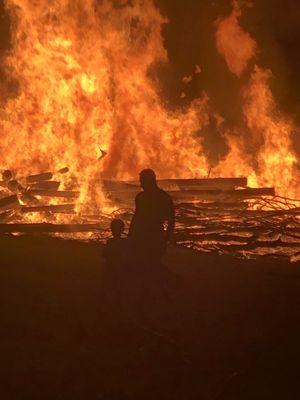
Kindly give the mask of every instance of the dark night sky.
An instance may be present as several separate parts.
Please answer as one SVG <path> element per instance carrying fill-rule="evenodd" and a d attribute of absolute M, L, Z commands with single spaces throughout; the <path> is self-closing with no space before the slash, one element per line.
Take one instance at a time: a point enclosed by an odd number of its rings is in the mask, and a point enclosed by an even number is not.
<path fill-rule="evenodd" d="M 231 8 L 229 0 L 204 0 L 200 1 L 188 0 L 157 0 L 157 3 L 170 20 L 170 24 L 165 29 L 166 44 L 169 51 L 172 71 L 177 78 L 192 71 L 193 65 L 199 63 L 203 68 L 203 73 L 198 86 L 209 91 L 210 95 L 216 97 L 220 107 L 225 106 L 220 90 L 234 92 L 237 88 L 235 84 L 236 80 L 224 67 L 225 61 L 217 54 L 214 39 L 214 21 L 221 16 L 229 15 Z M 270 68 L 274 73 L 273 85 L 277 98 L 282 102 L 284 107 L 290 107 L 292 113 L 296 104 L 300 104 L 300 80 L 299 76 L 300 66 L 300 4 L 293 0 L 255 0 L 253 8 L 245 10 L 241 22 L 243 26 L 254 38 L 258 42 L 259 52 L 256 62 L 263 67 Z"/>
<path fill-rule="evenodd" d="M 198 96 L 205 90 L 209 94 L 213 108 L 226 118 L 228 126 L 239 124 L 241 118 L 240 93 L 241 82 L 226 69 L 224 58 L 217 54 L 214 38 L 215 29 L 214 22 L 220 17 L 229 15 L 231 11 L 231 0 L 154 0 L 164 15 L 169 18 L 170 23 L 164 27 L 165 44 L 169 53 L 170 62 L 168 66 L 162 66 L 154 73 L 159 76 L 165 101 L 171 106 L 183 105 L 184 101 L 189 101 Z M 300 67 L 300 3 L 295 0 L 255 0 L 253 8 L 246 9 L 240 23 L 254 38 L 258 42 L 259 52 L 256 62 L 263 67 L 270 68 L 274 75 L 272 82 L 273 91 L 283 110 L 287 112 L 300 122 L 300 79 L 299 75 Z M 0 51 L 2 55 L 8 44 L 8 37 L 9 25 L 8 20 L 3 10 L 3 0 L 0 0 Z M 187 87 L 182 84 L 182 77 L 191 73 L 197 63 L 202 67 L 202 73 Z M 213 130 L 207 133 L 207 140 L 215 142 Z M 180 99 L 180 92 L 185 89 L 187 94 L 187 100 Z M 0 79 L 2 77 L 0 68 Z"/>
<path fill-rule="evenodd" d="M 246 136 L 248 131 L 243 122 L 241 104 L 241 83 L 250 77 L 246 72 L 241 80 L 235 77 L 228 69 L 223 58 L 217 53 L 215 43 L 215 27 L 214 22 L 219 18 L 229 15 L 232 9 L 230 0 L 204 0 L 200 1 L 188 0 L 156 0 L 162 11 L 170 19 L 170 24 L 165 27 L 164 34 L 171 64 L 162 68 L 161 73 L 166 101 L 173 104 L 176 98 L 179 105 L 181 101 L 178 96 L 181 90 L 187 88 L 182 83 L 182 77 L 192 72 L 195 64 L 201 65 L 202 73 L 189 87 L 187 101 L 196 97 L 204 90 L 208 93 L 211 101 L 212 107 L 226 119 L 226 127 L 242 126 Z M 273 73 L 271 84 L 274 95 L 280 106 L 281 110 L 294 118 L 300 124 L 300 17 L 300 4 L 293 0 L 255 0 L 253 8 L 245 8 L 240 22 L 244 29 L 249 32 L 258 44 L 259 49 L 255 63 L 265 68 L 271 69 Z M 220 134 L 213 124 L 203 134 L 207 152 L 211 157 L 211 162 L 217 161 L 226 151 L 225 144 Z M 300 155 L 300 143 L 295 132 L 294 142 Z M 217 159 L 213 160 L 216 154 L 217 145 L 218 149 Z"/>

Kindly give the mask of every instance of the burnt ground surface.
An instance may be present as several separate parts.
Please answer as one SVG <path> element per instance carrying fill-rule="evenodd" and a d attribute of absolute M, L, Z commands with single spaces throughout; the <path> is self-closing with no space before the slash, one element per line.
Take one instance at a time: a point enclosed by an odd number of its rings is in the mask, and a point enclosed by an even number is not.
<path fill-rule="evenodd" d="M 171 248 L 165 262 L 167 268 L 145 273 L 135 288 L 122 295 L 121 301 L 106 300 L 112 292 L 111 285 L 105 288 L 100 246 L 48 238 L 15 238 L 7 236 L 0 239 L 1 250 L 0 287 L 1 304 L 0 349 L 0 399 L 34 400 L 39 399 L 109 399 L 127 400 L 160 399 L 210 399 L 300 399 L 299 365 L 300 361 L 300 266 L 272 260 L 242 261 L 213 256 L 203 256 L 184 249 Z M 131 274 L 122 270 L 121 287 L 126 287 Z"/>

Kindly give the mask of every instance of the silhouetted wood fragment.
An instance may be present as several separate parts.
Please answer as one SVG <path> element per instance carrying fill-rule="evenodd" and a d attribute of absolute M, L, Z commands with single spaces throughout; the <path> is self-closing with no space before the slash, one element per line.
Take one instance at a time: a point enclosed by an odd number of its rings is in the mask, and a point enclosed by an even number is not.
<path fill-rule="evenodd" d="M 58 172 L 58 173 L 63 174 L 68 173 L 69 172 L 69 168 L 67 167 L 63 167 L 65 168 L 61 168 Z"/>

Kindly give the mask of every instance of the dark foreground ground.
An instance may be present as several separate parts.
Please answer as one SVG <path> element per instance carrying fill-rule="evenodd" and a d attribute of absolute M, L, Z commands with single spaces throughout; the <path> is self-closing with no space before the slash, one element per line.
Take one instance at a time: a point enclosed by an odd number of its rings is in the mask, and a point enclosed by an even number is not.
<path fill-rule="evenodd" d="M 21 400 L 96 399 L 107 400 L 202 399 L 207 400 L 252 399 L 300 399 L 300 271 L 298 266 L 272 261 L 247 262 L 200 255 L 183 249 L 171 248 L 165 262 L 168 269 L 154 272 L 141 282 L 141 290 L 119 304 L 103 309 L 100 293 L 103 270 L 99 247 L 94 244 L 86 244 L 43 238 L 15 238 L 5 237 L 0 239 L 1 252 L 0 285 L 1 306 L 0 345 L 0 398 L 5 400 L 16 399 Z"/>

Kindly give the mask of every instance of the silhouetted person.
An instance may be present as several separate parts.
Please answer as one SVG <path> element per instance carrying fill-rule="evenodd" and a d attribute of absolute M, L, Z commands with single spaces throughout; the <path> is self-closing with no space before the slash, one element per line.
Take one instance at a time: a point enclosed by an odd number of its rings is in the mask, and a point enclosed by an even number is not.
<path fill-rule="evenodd" d="M 124 222 L 120 219 L 116 219 L 111 222 L 111 229 L 113 237 L 107 241 L 103 251 L 103 256 L 105 260 L 105 265 L 103 270 L 102 283 L 102 292 L 101 305 L 102 311 L 110 316 L 114 314 L 116 318 L 121 312 L 124 295 L 124 291 L 127 287 L 126 281 L 127 279 L 127 239 L 122 236 L 124 232 L 125 226 Z"/>
<path fill-rule="evenodd" d="M 103 253 L 103 255 L 108 266 L 116 266 L 124 264 L 126 259 L 127 247 L 127 239 L 122 236 L 124 232 L 125 226 L 124 222 L 120 219 L 114 219 L 111 223 L 111 230 L 113 237 L 107 241 Z"/>
<path fill-rule="evenodd" d="M 141 261 L 148 263 L 158 263 L 163 255 L 174 229 L 175 222 L 174 207 L 171 197 L 164 191 L 158 187 L 155 172 L 150 169 L 145 169 L 140 174 L 140 181 L 143 191 L 137 195 L 135 200 L 136 206 L 135 213 L 130 226 L 129 235 L 131 245 L 131 249 L 136 257 Z"/>

